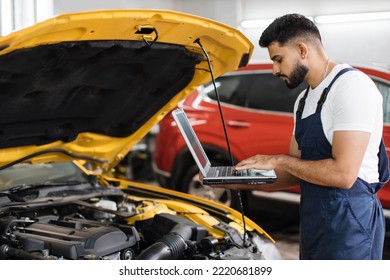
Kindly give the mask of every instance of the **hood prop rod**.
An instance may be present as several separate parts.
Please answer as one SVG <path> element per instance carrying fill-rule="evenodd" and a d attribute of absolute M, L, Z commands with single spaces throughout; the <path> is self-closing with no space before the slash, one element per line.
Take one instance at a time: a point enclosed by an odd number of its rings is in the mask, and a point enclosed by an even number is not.
<path fill-rule="evenodd" d="M 217 89 L 211 63 L 209 56 L 207 52 L 201 43 L 199 38 L 198 38 L 193 42 L 198 44 L 202 50 L 206 57 L 207 62 L 209 67 L 211 77 L 214 88 L 214 92 L 215 92 L 217 98 L 217 102 L 220 114 L 223 127 L 226 141 L 229 155 L 230 157 L 231 165 L 233 166 L 235 165 L 233 157 L 231 152 L 228 135 L 222 110 L 220 102 L 219 94 Z M 239 201 L 242 218 L 243 227 L 244 231 L 243 238 L 243 247 L 247 247 L 246 241 L 247 235 L 246 224 L 244 210 L 242 197 L 241 192 L 241 190 L 237 190 L 237 193 Z"/>

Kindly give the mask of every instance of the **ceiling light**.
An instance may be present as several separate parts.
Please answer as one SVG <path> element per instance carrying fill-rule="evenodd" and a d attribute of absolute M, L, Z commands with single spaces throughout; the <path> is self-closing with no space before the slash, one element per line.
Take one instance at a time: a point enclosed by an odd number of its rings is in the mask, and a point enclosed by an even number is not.
<path fill-rule="evenodd" d="M 314 18 L 315 23 L 321 24 L 332 23 L 349 22 L 362 21 L 381 20 L 386 19 L 390 19 L 390 12 L 377 12 L 375 13 L 366 13 L 348 14 L 330 15 L 318 16 Z"/>
<path fill-rule="evenodd" d="M 246 29 L 255 28 L 265 28 L 269 26 L 275 19 L 276 18 L 270 18 L 266 19 L 262 19 L 248 20 L 243 20 L 240 25 L 244 28 Z M 313 17 L 306 17 L 309 19 L 313 21 Z"/>
<path fill-rule="evenodd" d="M 263 28 L 267 27 L 271 24 L 274 19 L 258 19 L 256 20 L 245 20 L 241 22 L 241 26 L 244 28 Z"/>

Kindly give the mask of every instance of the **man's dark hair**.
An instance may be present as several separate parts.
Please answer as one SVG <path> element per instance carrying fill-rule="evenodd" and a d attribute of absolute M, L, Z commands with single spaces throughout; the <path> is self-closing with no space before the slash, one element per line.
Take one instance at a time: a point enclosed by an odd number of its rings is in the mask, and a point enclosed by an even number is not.
<path fill-rule="evenodd" d="M 260 38 L 259 43 L 260 47 L 268 47 L 271 43 L 276 42 L 283 46 L 292 39 L 301 37 L 309 40 L 313 38 L 317 38 L 321 43 L 321 38 L 319 30 L 313 22 L 307 18 L 301 15 L 297 14 L 288 14 L 274 20 L 265 30 L 262 34 Z"/>

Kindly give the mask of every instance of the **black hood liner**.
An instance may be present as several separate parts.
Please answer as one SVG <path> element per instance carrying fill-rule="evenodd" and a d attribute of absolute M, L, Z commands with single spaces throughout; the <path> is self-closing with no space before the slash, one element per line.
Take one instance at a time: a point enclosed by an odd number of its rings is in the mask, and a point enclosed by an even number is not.
<path fill-rule="evenodd" d="M 80 132 L 92 132 L 117 137 L 127 137 L 138 129 L 173 97 L 190 83 L 194 75 L 196 65 L 203 59 L 202 55 L 189 52 L 183 46 L 159 43 L 155 43 L 151 46 L 146 46 L 144 42 L 134 41 L 81 41 L 39 46 L 32 48 L 18 50 L 0 57 L 0 148 L 30 145 L 41 145 L 57 140 L 68 142 L 74 140 Z"/>

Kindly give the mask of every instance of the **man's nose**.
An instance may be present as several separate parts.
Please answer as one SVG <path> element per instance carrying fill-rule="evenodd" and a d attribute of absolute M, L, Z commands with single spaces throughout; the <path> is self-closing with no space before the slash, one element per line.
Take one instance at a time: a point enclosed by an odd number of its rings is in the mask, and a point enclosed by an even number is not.
<path fill-rule="evenodd" d="M 280 73 L 280 68 L 275 64 L 273 64 L 273 68 L 272 69 L 273 75 L 279 75 Z"/>

